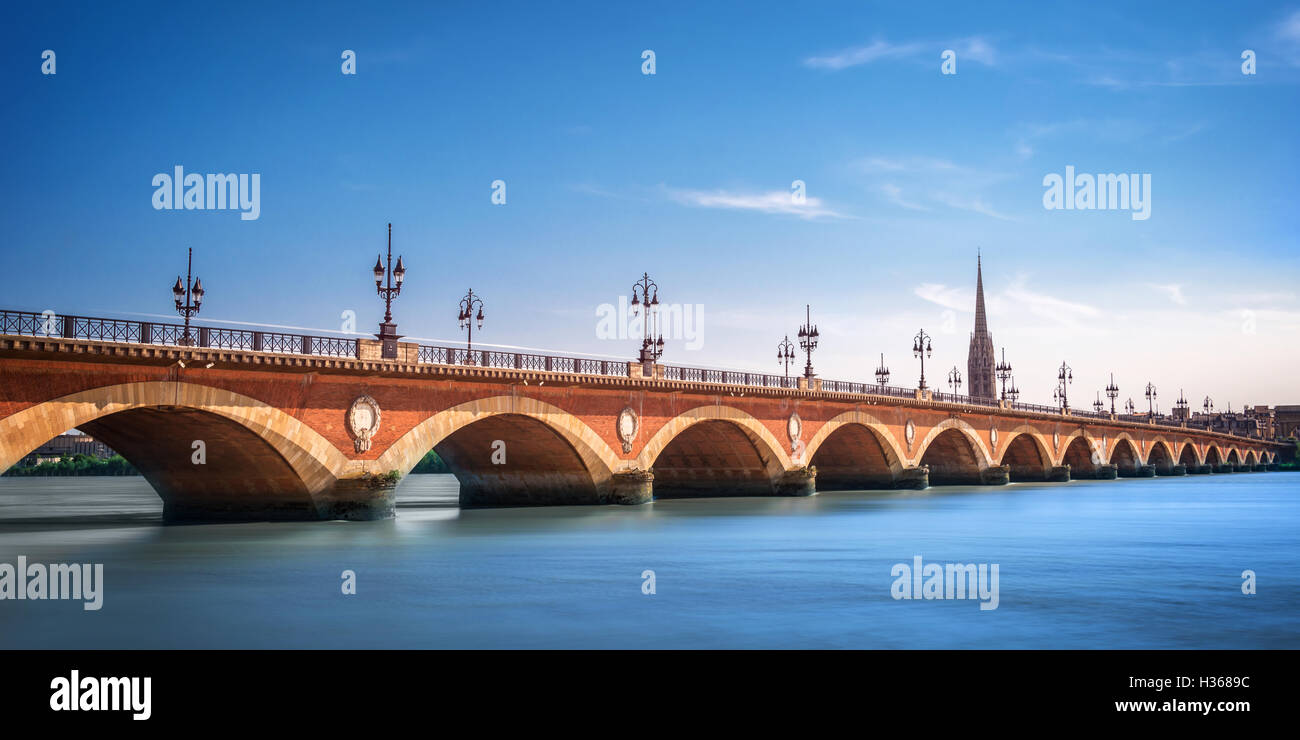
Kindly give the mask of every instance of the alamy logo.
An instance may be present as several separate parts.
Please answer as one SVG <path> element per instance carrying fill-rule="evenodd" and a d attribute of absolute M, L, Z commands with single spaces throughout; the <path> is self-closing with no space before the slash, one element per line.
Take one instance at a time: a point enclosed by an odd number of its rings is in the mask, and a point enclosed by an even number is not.
<path fill-rule="evenodd" d="M 156 189 L 152 201 L 154 210 L 239 210 L 241 221 L 257 220 L 260 215 L 260 173 L 244 174 L 185 174 L 182 166 L 176 165 L 173 174 L 159 173 L 153 177 L 152 184 Z"/>
<path fill-rule="evenodd" d="M 54 690 L 50 699 L 50 708 L 54 711 L 133 711 L 132 720 L 148 720 L 151 716 L 151 677 L 80 677 L 79 670 L 73 669 L 68 677 L 55 677 L 49 687 Z"/>
<path fill-rule="evenodd" d="M 103 564 L 28 563 L 26 556 L 18 556 L 16 567 L 9 563 L 0 563 L 0 600 L 84 600 L 83 609 L 87 611 L 96 611 L 102 607 L 103 593 Z"/>
<path fill-rule="evenodd" d="M 685 350 L 699 350 L 703 344 L 703 322 L 704 306 L 700 304 L 665 304 L 653 307 L 652 327 L 669 339 L 685 340 Z M 620 296 L 617 306 L 608 303 L 599 305 L 596 310 L 597 323 L 596 334 L 598 339 L 641 339 L 644 335 L 645 310 L 638 305 L 634 311 L 626 296 Z"/>
<path fill-rule="evenodd" d="M 1055 173 L 1049 173 L 1043 178 L 1042 185 L 1046 188 L 1042 200 L 1044 208 L 1048 210 L 1131 210 L 1131 220 L 1146 220 L 1150 217 L 1151 205 L 1151 177 L 1150 173 L 1138 174 L 1076 174 L 1073 165 L 1066 165 L 1064 177 Z"/>
<path fill-rule="evenodd" d="M 896 579 L 891 587 L 891 595 L 895 600 L 914 599 L 939 599 L 943 600 L 960 599 L 980 599 L 979 610 L 996 610 L 999 603 L 999 564 L 923 563 L 922 557 L 917 555 L 910 566 L 905 563 L 894 564 L 890 574 Z"/>

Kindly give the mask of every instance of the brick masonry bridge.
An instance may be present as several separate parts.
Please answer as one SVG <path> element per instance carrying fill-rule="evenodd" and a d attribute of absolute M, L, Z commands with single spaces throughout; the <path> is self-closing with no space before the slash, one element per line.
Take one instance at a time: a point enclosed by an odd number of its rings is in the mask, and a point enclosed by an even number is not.
<path fill-rule="evenodd" d="M 1283 445 L 1187 427 L 1172 421 L 1154 424 L 1125 417 L 858 383 L 579 358 L 479 351 L 399 343 L 395 359 L 383 359 L 379 341 L 196 327 L 188 339 L 178 325 L 0 311 L 0 469 L 7 469 L 45 441 L 78 427 L 113 447 L 137 468 L 161 496 L 167 520 L 380 518 L 393 515 L 396 482 L 433 448 L 460 479 L 462 505 L 639 504 L 660 496 L 807 495 L 826 490 L 921 488 L 925 486 L 1263 471 L 1275 466 Z"/>

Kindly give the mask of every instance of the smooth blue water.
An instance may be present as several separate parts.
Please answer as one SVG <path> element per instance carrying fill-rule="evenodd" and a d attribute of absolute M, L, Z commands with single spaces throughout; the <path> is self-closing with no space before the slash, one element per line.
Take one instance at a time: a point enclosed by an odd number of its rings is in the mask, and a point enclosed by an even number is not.
<path fill-rule="evenodd" d="M 0 648 L 336 648 L 511 647 L 742 648 L 1300 648 L 1300 474 L 1253 474 L 937 489 L 921 492 L 826 493 L 813 497 L 657 501 L 640 507 L 573 507 L 458 510 L 454 477 L 410 476 L 399 489 L 400 515 L 394 521 L 161 526 L 159 500 L 140 478 L 0 478 L 0 562 L 103 562 L 106 582 L 103 610 L 87 613 L 78 602 L 0 601 Z M 984 612 L 972 600 L 893 600 L 891 567 L 919 555 L 928 562 L 999 563 L 1000 605 Z M 342 595 L 340 573 L 347 568 L 357 572 L 357 595 Z M 1241 572 L 1256 571 L 1259 593 L 1243 596 Z M 655 570 L 657 594 L 643 595 L 641 573 Z"/>

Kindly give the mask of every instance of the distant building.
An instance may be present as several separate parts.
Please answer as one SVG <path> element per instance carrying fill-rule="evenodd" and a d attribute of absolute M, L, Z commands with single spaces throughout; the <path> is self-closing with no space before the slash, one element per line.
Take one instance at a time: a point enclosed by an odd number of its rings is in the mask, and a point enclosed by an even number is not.
<path fill-rule="evenodd" d="M 1280 405 L 1273 408 L 1274 417 L 1273 422 L 1275 438 L 1280 439 L 1292 437 L 1300 437 L 1300 405 Z"/>
<path fill-rule="evenodd" d="M 967 386 L 971 397 L 993 399 L 997 397 L 994 372 L 995 361 L 993 343 L 988 329 L 982 283 L 982 259 L 977 255 L 977 284 L 975 330 L 971 335 L 968 356 Z"/>
<path fill-rule="evenodd" d="M 56 462 L 64 457 L 70 457 L 79 454 L 105 459 L 116 455 L 112 449 L 89 435 L 74 430 L 58 436 L 47 442 L 23 458 L 21 465 L 27 467 L 34 466 L 43 462 Z"/>
<path fill-rule="evenodd" d="M 1263 435 L 1258 416 L 1250 412 L 1215 412 L 1210 414 L 1200 413 L 1192 414 L 1187 422 L 1187 427 L 1207 429 L 1215 432 L 1262 439 Z"/>
<path fill-rule="evenodd" d="M 1259 425 L 1260 436 L 1265 439 L 1275 439 L 1275 413 L 1273 409 L 1265 405 L 1257 405 L 1255 406 L 1247 406 L 1245 410 L 1246 414 L 1255 418 Z"/>

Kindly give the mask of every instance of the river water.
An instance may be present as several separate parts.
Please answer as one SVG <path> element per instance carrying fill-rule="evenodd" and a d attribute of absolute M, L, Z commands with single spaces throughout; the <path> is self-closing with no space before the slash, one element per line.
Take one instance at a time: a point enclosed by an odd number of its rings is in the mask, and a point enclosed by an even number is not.
<path fill-rule="evenodd" d="M 0 563 L 103 563 L 103 608 L 86 612 L 78 601 L 0 600 L 0 648 L 712 648 L 1300 648 L 1300 474 L 1253 473 L 1196 477 L 929 489 L 921 492 L 834 492 L 813 497 L 670 500 L 643 505 L 459 510 L 453 476 L 410 475 L 399 488 L 399 517 L 379 522 L 264 523 L 163 526 L 160 502 L 142 478 L 0 478 Z M 912 565 L 917 555 L 926 562 L 998 565 L 997 609 L 981 609 L 979 599 L 894 599 L 894 565 Z M 1242 594 L 1244 570 L 1255 571 L 1257 594 Z M 355 572 L 356 595 L 342 594 L 344 570 Z M 653 571 L 654 594 L 643 593 L 646 570 Z"/>

